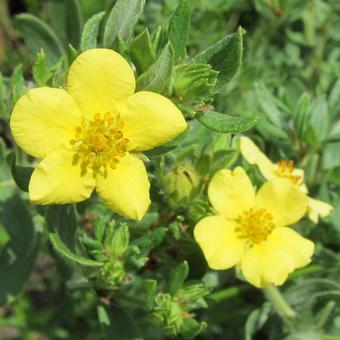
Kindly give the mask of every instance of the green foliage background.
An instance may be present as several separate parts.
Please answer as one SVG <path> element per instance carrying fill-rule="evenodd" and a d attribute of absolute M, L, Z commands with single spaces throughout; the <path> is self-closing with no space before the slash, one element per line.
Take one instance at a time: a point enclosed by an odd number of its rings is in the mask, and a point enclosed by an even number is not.
<path fill-rule="evenodd" d="M 147 0 L 143 11 L 144 1 L 122 0 L 111 10 L 116 1 L 68 0 L 0 1 L 0 339 L 165 339 L 169 337 L 208 339 L 244 339 L 335 340 L 340 338 L 340 94 L 340 2 L 335 0 L 198 0 Z M 96 46 L 114 48 L 135 65 L 138 89 L 148 89 L 169 96 L 184 112 L 191 126 L 187 133 L 170 143 L 145 154 L 152 188 L 152 206 L 142 221 L 134 223 L 114 214 L 95 197 L 75 206 L 31 206 L 27 199 L 27 188 L 34 161 L 16 147 L 10 133 L 8 122 L 14 103 L 29 88 L 37 86 L 63 86 L 68 67 L 80 52 Z M 263 292 L 249 285 L 233 270 L 218 272 L 209 270 L 192 234 L 193 225 L 210 211 L 206 191 L 209 180 L 218 169 L 240 165 L 247 167 L 239 155 L 237 136 L 245 130 L 265 151 L 272 160 L 291 159 L 306 172 L 306 183 L 312 196 L 331 203 L 335 208 L 334 214 L 315 225 L 306 219 L 299 223 L 298 230 L 317 244 L 312 264 L 293 273 L 281 290 L 286 301 L 295 311 L 293 316 L 273 304 Z M 261 175 L 247 166 L 254 181 L 259 181 Z"/>

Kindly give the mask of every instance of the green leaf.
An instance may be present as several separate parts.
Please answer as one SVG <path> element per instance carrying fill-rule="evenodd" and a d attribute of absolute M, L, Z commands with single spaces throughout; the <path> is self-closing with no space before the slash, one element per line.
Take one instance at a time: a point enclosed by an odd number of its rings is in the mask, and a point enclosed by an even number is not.
<path fill-rule="evenodd" d="M 6 120 L 9 119 L 9 114 L 10 116 L 9 110 L 8 99 L 8 95 L 5 83 L 4 78 L 1 72 L 0 73 L 0 118 L 2 118 Z"/>
<path fill-rule="evenodd" d="M 340 155 L 339 150 L 340 146 L 340 142 L 336 142 L 336 143 L 327 143 L 323 149 L 322 158 L 322 168 L 325 170 L 333 169 L 337 167 L 340 167 Z"/>
<path fill-rule="evenodd" d="M 28 192 L 29 181 L 34 170 L 35 169 L 31 167 L 17 166 L 16 164 L 16 160 L 15 155 L 12 151 L 7 157 L 7 161 L 10 167 L 12 175 L 13 178 L 18 187 L 22 190 Z"/>
<path fill-rule="evenodd" d="M 153 248 L 159 245 L 163 240 L 167 231 L 167 229 L 163 227 L 159 227 L 153 230 L 154 231 L 149 232 L 142 237 L 134 240 L 131 244 L 138 247 L 141 251 L 141 254 L 146 254 Z"/>
<path fill-rule="evenodd" d="M 93 268 L 97 268 L 102 267 L 103 263 L 86 258 L 76 254 L 69 249 L 61 239 L 57 233 L 51 233 L 49 236 L 51 242 L 56 253 L 70 265 L 80 269 Z"/>
<path fill-rule="evenodd" d="M 155 61 L 155 52 L 153 47 L 148 29 L 143 30 L 138 36 L 133 39 L 130 45 L 129 52 L 130 57 L 136 67 L 138 73 L 140 74 L 147 70 Z"/>
<path fill-rule="evenodd" d="M 24 39 L 27 46 L 34 54 L 38 53 L 42 48 L 46 54 L 47 60 L 49 65 L 55 65 L 63 55 L 64 55 L 65 51 L 59 39 L 56 35 L 54 31 L 45 23 L 36 17 L 30 14 L 24 13 L 16 16 L 16 21 L 19 29 Z"/>
<path fill-rule="evenodd" d="M 329 130 L 330 124 L 330 120 L 328 110 L 328 105 L 327 100 L 325 95 L 320 95 L 312 102 L 310 117 L 308 127 L 306 134 L 306 141 L 316 146 L 319 145 L 327 138 Z"/>
<path fill-rule="evenodd" d="M 54 30 L 59 36 L 62 42 L 64 42 L 66 48 L 70 44 L 77 48 L 79 47 L 83 19 L 81 10 L 81 6 L 78 0 L 49 0 L 48 4 L 50 13 L 51 25 Z"/>
<path fill-rule="evenodd" d="M 169 25 L 168 33 L 169 39 L 173 47 L 175 60 L 177 60 L 186 55 L 186 44 L 188 39 L 190 26 L 191 12 L 191 5 L 189 0 L 182 0 L 179 4 L 170 20 Z"/>
<path fill-rule="evenodd" d="M 5 201 L 0 203 L 0 223 L 5 229 L 11 240 L 6 244 L 6 249 L 1 252 L 0 259 L 0 272 L 5 274 L 1 275 L 0 286 L 0 305 L 5 304 L 9 297 L 18 294 L 22 286 L 26 281 L 30 274 L 35 261 L 39 245 L 38 238 L 35 236 L 33 223 L 30 215 L 25 205 L 19 196 L 15 195 Z"/>
<path fill-rule="evenodd" d="M 53 74 L 47 64 L 46 56 L 43 50 L 41 50 L 37 55 L 37 57 L 34 65 L 32 70 L 34 81 L 40 86 L 46 86 L 47 82 L 51 79 Z"/>
<path fill-rule="evenodd" d="M 23 68 L 22 64 L 19 64 L 14 70 L 10 80 L 10 85 L 12 97 L 12 105 L 14 105 L 20 97 L 21 97 L 25 90 L 25 84 L 23 76 Z"/>
<path fill-rule="evenodd" d="M 223 88 L 225 84 L 231 80 L 236 74 L 240 68 L 242 60 L 243 54 L 243 37 L 244 31 L 240 26 L 236 33 L 228 35 L 204 51 L 198 54 L 194 59 L 195 62 L 200 63 L 207 63 L 211 65 L 213 69 L 219 72 L 219 75 L 216 89 L 219 90 Z"/>
<path fill-rule="evenodd" d="M 7 232 L 5 228 L 1 225 L 0 226 L 0 255 L 5 245 L 9 242 L 10 238 L 10 237 Z"/>
<path fill-rule="evenodd" d="M 169 292 L 173 297 L 177 292 L 182 286 L 189 273 L 189 268 L 188 263 L 185 261 L 177 267 L 171 277 L 169 288 Z"/>
<path fill-rule="evenodd" d="M 208 327 L 206 322 L 201 322 L 201 323 L 196 320 L 192 318 L 185 318 L 187 319 L 183 319 L 183 324 L 182 324 L 180 329 L 180 333 L 183 337 L 187 339 L 191 339 L 195 337 L 201 332 Z"/>
<path fill-rule="evenodd" d="M 206 111 L 204 112 L 198 112 L 195 117 L 201 124 L 215 131 L 223 133 L 238 133 L 249 129 L 255 125 L 259 118 L 258 116 L 248 117 L 241 117 L 233 116 L 212 111 Z"/>
<path fill-rule="evenodd" d="M 152 310 L 154 306 L 154 301 L 156 296 L 157 290 L 157 281 L 155 280 L 149 279 L 144 282 L 144 284 L 146 292 L 146 307 L 148 310 Z"/>
<path fill-rule="evenodd" d="M 164 48 L 161 54 L 154 64 L 144 73 L 138 78 L 137 83 L 137 90 L 146 90 L 155 92 L 162 93 L 168 84 L 173 70 L 174 59 L 173 49 L 170 42 Z"/>
<path fill-rule="evenodd" d="M 154 248 L 160 244 L 163 240 L 166 234 L 167 229 L 163 227 L 159 227 L 154 230 L 145 234 L 145 235 L 139 238 L 132 241 L 125 256 L 128 258 L 127 262 L 131 263 L 131 266 L 135 268 L 140 268 L 145 264 L 148 259 L 147 255 L 149 254 L 150 250 Z"/>
<path fill-rule="evenodd" d="M 275 126 L 279 128 L 283 129 L 282 114 L 278 107 L 278 101 L 270 92 L 265 86 L 264 84 L 260 82 L 255 85 L 256 93 L 256 97 L 258 101 L 264 115 L 268 120 L 271 123 Z"/>
<path fill-rule="evenodd" d="M 127 309 L 116 305 L 111 305 L 110 307 L 98 306 L 97 310 L 98 316 L 98 320 L 102 329 L 103 333 L 104 339 L 110 340 L 119 338 L 119 340 L 124 340 L 141 339 L 141 335 L 139 330 L 136 325 L 133 318 L 128 314 Z"/>
<path fill-rule="evenodd" d="M 11 238 L 11 246 L 17 255 L 21 255 L 25 254 L 32 249 L 32 245 L 34 241 L 34 230 L 32 220 L 30 215 L 25 205 L 21 199 L 18 195 L 15 195 L 10 198 L 4 202 L 0 203 L 0 222 L 5 228 L 7 232 Z"/>
<path fill-rule="evenodd" d="M 81 39 L 81 43 L 80 45 L 81 51 L 83 51 L 97 47 L 97 42 L 100 24 L 105 14 L 105 12 L 101 12 L 94 15 L 85 23 Z"/>
<path fill-rule="evenodd" d="M 268 121 L 268 119 L 261 117 L 258 121 L 256 127 L 265 138 L 266 139 L 273 140 L 282 139 L 280 140 L 285 140 L 289 139 L 289 137 L 286 131 L 276 126 Z"/>
<path fill-rule="evenodd" d="M 104 34 L 104 47 L 110 48 L 117 36 L 121 39 L 126 42 L 128 41 L 132 33 L 134 27 L 142 13 L 145 5 L 145 0 L 118 0 L 115 4 L 111 11 L 106 24 Z"/>
<path fill-rule="evenodd" d="M 305 92 L 300 96 L 300 97 L 296 106 L 296 108 L 294 114 L 294 125 L 298 135 L 298 136 L 302 141 L 308 126 L 309 115 L 310 113 L 310 103 L 311 99 L 309 94 Z"/>
<path fill-rule="evenodd" d="M 49 227 L 51 232 L 57 232 L 62 241 L 72 250 L 74 249 L 75 239 L 74 241 L 77 225 L 75 209 L 73 205 L 53 205 L 48 207 L 46 215 L 46 222 Z"/>

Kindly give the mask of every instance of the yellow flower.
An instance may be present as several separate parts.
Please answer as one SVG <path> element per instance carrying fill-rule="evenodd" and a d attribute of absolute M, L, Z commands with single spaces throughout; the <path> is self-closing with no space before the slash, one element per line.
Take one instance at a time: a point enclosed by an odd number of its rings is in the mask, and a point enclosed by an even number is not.
<path fill-rule="evenodd" d="M 211 269 L 222 270 L 238 265 L 247 281 L 259 288 L 271 284 L 280 285 L 284 283 L 290 273 L 296 269 L 307 265 L 314 251 L 314 243 L 304 238 L 287 226 L 295 223 L 304 215 L 307 208 L 307 197 L 299 190 L 281 179 L 266 182 L 256 193 L 248 176 L 240 166 L 233 171 L 227 170 L 219 170 L 209 184 L 208 193 L 209 199 L 217 214 L 203 218 L 194 228 L 194 237 L 200 246 Z"/>
<path fill-rule="evenodd" d="M 304 170 L 295 168 L 292 160 L 281 160 L 276 164 L 272 163 L 249 138 L 243 136 L 240 139 L 240 149 L 243 156 L 250 164 L 256 164 L 264 177 L 268 180 L 279 178 L 288 180 L 292 185 L 298 188 L 307 195 L 308 191 L 304 181 Z M 315 223 L 317 223 L 320 217 L 327 217 L 334 209 L 330 204 L 308 197 L 308 210 L 307 210 L 309 218 Z"/>
<path fill-rule="evenodd" d="M 34 171 L 29 184 L 29 195 L 31 202 L 39 204 L 62 204 L 82 201 L 89 198 L 94 189 L 116 212 L 133 219 L 141 220 L 150 203 L 149 192 L 149 183 L 144 163 L 138 158 L 138 153 L 169 141 L 184 131 L 187 125 L 182 114 L 172 102 L 159 94 L 143 91 L 135 93 L 135 80 L 133 71 L 126 60 L 116 52 L 106 49 L 91 49 L 79 55 L 70 68 L 67 81 L 67 90 L 45 87 L 33 89 L 20 98 L 14 108 L 10 123 L 12 133 L 18 145 L 30 155 L 42 159 Z"/>

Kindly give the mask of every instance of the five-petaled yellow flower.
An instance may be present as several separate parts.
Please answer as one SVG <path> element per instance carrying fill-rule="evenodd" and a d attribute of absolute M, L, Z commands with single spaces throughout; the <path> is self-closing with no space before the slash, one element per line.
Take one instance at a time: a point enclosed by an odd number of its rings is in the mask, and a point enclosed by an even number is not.
<path fill-rule="evenodd" d="M 248 137 L 241 136 L 240 140 L 240 150 L 244 158 L 251 164 L 257 165 L 261 173 L 267 180 L 271 180 L 275 178 L 282 178 L 288 180 L 291 184 L 299 189 L 307 195 L 308 191 L 304 181 L 304 170 L 295 168 L 293 161 L 281 160 L 276 164 L 273 164 Z M 308 197 L 308 210 L 307 210 L 309 218 L 315 223 L 317 223 L 320 217 L 326 217 L 333 211 L 333 207 L 330 204 Z"/>
<path fill-rule="evenodd" d="M 202 250 L 209 265 L 212 269 L 221 270 L 227 269 L 236 265 L 239 266 L 246 280 L 257 287 L 264 287 L 271 283 L 277 285 L 283 284 L 291 272 L 308 264 L 314 251 L 314 244 L 287 226 L 295 223 L 305 214 L 307 207 L 307 196 L 299 190 L 281 179 L 266 182 L 256 194 L 249 178 L 242 167 L 237 167 L 234 171 L 226 170 L 219 170 L 209 184 L 208 193 L 209 199 L 217 214 L 203 218 L 195 227 L 194 235 Z"/>
<path fill-rule="evenodd" d="M 135 80 L 133 71 L 126 60 L 116 52 L 108 49 L 91 49 L 79 55 L 70 68 L 67 81 L 67 90 L 47 87 L 33 89 L 19 99 L 13 110 L 10 123 L 13 136 L 20 147 L 30 155 L 42 159 L 34 171 L 29 184 L 29 196 L 31 201 L 38 204 L 60 204 L 78 202 L 89 198 L 94 189 L 116 212 L 133 219 L 141 220 L 150 203 L 149 192 L 149 183 L 145 167 L 137 154 L 173 139 L 185 130 L 187 125 L 183 115 L 170 100 L 156 93 L 144 91 L 135 93 Z"/>

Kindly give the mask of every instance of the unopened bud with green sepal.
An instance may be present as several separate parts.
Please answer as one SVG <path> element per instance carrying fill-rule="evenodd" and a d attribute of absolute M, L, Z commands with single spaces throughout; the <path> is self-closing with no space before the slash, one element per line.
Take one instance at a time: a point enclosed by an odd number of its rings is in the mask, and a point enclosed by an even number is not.
<path fill-rule="evenodd" d="M 186 64 L 178 66 L 175 70 L 174 79 L 174 93 L 177 98 L 182 101 L 198 101 L 203 99 L 201 98 L 210 98 L 214 91 L 217 80 L 218 75 L 218 71 L 213 70 L 211 66 L 207 64 Z"/>
<path fill-rule="evenodd" d="M 199 178 L 195 169 L 191 163 L 182 163 L 172 168 L 162 179 L 163 187 L 166 193 L 169 198 L 171 204 L 175 206 L 189 202 L 189 201 L 195 193 L 196 190 L 199 184 Z"/>

